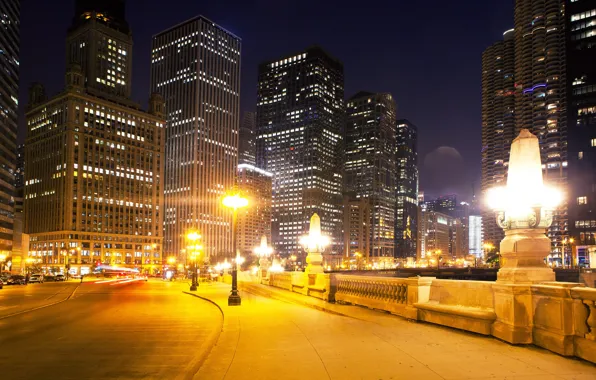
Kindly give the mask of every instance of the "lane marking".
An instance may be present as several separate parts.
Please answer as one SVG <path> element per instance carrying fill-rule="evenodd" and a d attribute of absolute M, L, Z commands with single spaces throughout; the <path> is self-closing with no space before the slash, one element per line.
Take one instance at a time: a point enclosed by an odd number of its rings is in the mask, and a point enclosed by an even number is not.
<path fill-rule="evenodd" d="M 41 309 L 52 306 L 56 305 L 69 300 L 76 291 L 80 285 L 79 283 L 72 292 L 67 298 L 50 304 L 44 305 L 30 309 L 24 310 L 11 314 L 5 316 L 1 316 L 0 319 L 1 320 L 11 317 L 23 314 Z"/>

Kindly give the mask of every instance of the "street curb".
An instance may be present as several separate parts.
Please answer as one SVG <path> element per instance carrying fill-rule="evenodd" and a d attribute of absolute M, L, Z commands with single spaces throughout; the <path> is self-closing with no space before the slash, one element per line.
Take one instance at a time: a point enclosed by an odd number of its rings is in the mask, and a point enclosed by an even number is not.
<path fill-rule="evenodd" d="M 19 315 L 38 310 L 52 306 L 65 302 L 71 299 L 71 298 L 74 294 L 80 285 L 77 285 L 71 294 L 66 298 L 62 300 L 52 303 L 45 305 L 40 306 L 30 309 L 25 310 L 15 313 L 7 315 L 0 317 L 0 320 Z"/>
<path fill-rule="evenodd" d="M 182 293 L 201 299 L 216 306 L 221 314 L 221 322 L 219 328 L 209 335 L 204 344 L 205 350 L 192 360 L 186 367 L 185 373 L 176 377 L 177 379 L 192 380 L 204 363 L 219 340 L 220 336 L 223 331 L 224 321 L 225 316 L 222 308 L 215 302 L 205 297 L 186 291 L 182 291 Z"/>

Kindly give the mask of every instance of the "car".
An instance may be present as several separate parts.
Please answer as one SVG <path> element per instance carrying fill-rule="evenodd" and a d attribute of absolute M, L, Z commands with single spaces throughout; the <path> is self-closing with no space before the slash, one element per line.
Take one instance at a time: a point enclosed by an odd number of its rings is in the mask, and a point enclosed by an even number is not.
<path fill-rule="evenodd" d="M 44 282 L 44 278 L 43 275 L 39 274 L 33 274 L 29 279 L 29 283 L 42 283 Z"/>
<path fill-rule="evenodd" d="M 65 281 L 65 275 L 61 274 L 58 274 L 54 276 L 54 281 L 58 282 L 59 281 Z"/>
<path fill-rule="evenodd" d="M 0 289 L 2 289 L 4 284 L 3 280 L 4 279 L 0 278 Z"/>
<path fill-rule="evenodd" d="M 12 275 L 8 277 L 6 283 L 8 285 L 24 285 L 25 283 L 25 277 L 21 275 Z"/>

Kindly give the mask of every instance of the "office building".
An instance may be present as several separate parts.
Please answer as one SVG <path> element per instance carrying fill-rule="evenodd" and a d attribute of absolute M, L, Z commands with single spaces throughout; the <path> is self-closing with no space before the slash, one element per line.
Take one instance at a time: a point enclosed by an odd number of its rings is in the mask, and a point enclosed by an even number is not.
<path fill-rule="evenodd" d="M 565 263 L 575 265 L 578 259 L 582 266 L 589 264 L 596 268 L 596 217 L 593 213 L 596 209 L 596 174 L 595 169 L 596 163 L 596 5 L 593 1 L 565 1 L 567 60 L 567 122 L 569 169 L 569 235 L 575 239 L 575 245 L 565 245 L 566 257 Z"/>
<path fill-rule="evenodd" d="M 457 215 L 456 214 L 458 207 L 457 201 L 457 197 L 454 193 L 449 195 L 444 195 L 437 197 L 439 198 L 424 201 L 427 210 L 439 212 L 453 217 Z"/>
<path fill-rule="evenodd" d="M 198 230 L 201 235 L 206 257 L 217 262 L 217 257 L 232 256 L 231 216 L 232 212 L 221 205 L 223 196 L 234 189 L 238 160 L 239 100 L 240 90 L 240 61 L 241 39 L 201 15 L 161 32 L 153 37 L 152 46 L 151 89 L 164 97 L 167 111 L 165 177 L 165 253 L 178 254 L 186 247 L 185 236 L 189 230 Z"/>
<path fill-rule="evenodd" d="M 482 218 L 480 215 L 470 215 L 468 225 L 468 236 L 469 254 L 476 256 L 478 258 L 482 258 L 483 253 Z"/>
<path fill-rule="evenodd" d="M 24 207 L 25 232 L 30 236 L 29 254 L 48 271 L 60 272 L 70 268 L 71 273 L 86 274 L 99 264 L 124 266 L 152 273 L 161 271 L 162 260 L 163 206 L 164 105 L 161 96 L 153 94 L 149 101 L 149 112 L 144 112 L 122 93 L 110 93 L 91 85 L 77 56 L 72 55 L 66 73 L 66 87 L 62 92 L 48 100 L 41 85 L 32 85 L 26 114 L 27 134 L 25 148 Z M 86 44 L 91 47 L 100 46 L 106 35 L 119 36 L 123 41 L 129 35 L 118 29 L 119 22 L 97 21 L 104 8 L 91 9 L 86 6 L 92 3 L 78 1 L 76 5 L 77 14 L 67 40 L 67 46 L 71 46 L 71 36 L 97 26 L 102 32 L 90 33 Z M 128 57 L 125 62 L 130 62 L 132 51 L 112 50 L 112 65 L 119 55 Z"/>
<path fill-rule="evenodd" d="M 567 105 L 566 82 L 565 19 L 566 11 L 563 0 L 516 0 L 514 16 L 515 32 L 514 32 L 516 100 L 515 106 L 516 134 L 523 128 L 529 129 L 539 139 L 542 163 L 544 169 L 543 176 L 546 183 L 559 188 L 564 192 L 567 188 L 567 168 L 568 164 L 567 151 Z M 552 224 L 547 233 L 552 243 L 552 253 L 548 258 L 553 264 L 560 263 L 563 242 L 568 236 L 567 205 L 563 204 L 555 212 Z"/>
<path fill-rule="evenodd" d="M 83 76 L 84 83 L 89 94 L 107 97 L 115 101 L 130 98 L 131 90 L 132 66 L 132 47 L 133 43 L 132 34 L 125 17 L 125 0 L 75 0 L 75 13 L 72 24 L 67 33 L 66 62 L 80 65 Z"/>
<path fill-rule="evenodd" d="M 249 201 L 249 205 L 238 211 L 237 230 L 237 250 L 245 257 L 253 253 L 254 248 L 260 245 L 261 237 L 266 236 L 269 243 L 271 240 L 271 208 L 272 186 L 272 174 L 249 164 L 243 163 L 238 165 L 238 189 Z"/>
<path fill-rule="evenodd" d="M 506 185 L 508 163 L 511 143 L 515 137 L 515 83 L 514 79 L 515 65 L 514 30 L 510 29 L 503 34 L 503 40 L 496 43 L 486 49 L 482 56 L 482 138 L 481 191 L 484 196 L 490 188 Z M 484 209 L 482 215 L 484 239 L 488 243 L 498 246 L 504 236 L 504 232 L 496 223 L 493 210 Z"/>
<path fill-rule="evenodd" d="M 396 201 L 395 197 L 396 181 L 396 157 L 395 153 L 396 123 L 396 106 L 391 94 L 385 93 L 375 94 L 363 91 L 356 94 L 347 101 L 346 110 L 346 125 L 344 131 L 344 191 L 357 199 L 369 199 L 371 210 L 369 251 L 362 253 L 369 257 L 394 257 L 394 244 Z M 352 211 L 344 209 L 349 214 Z"/>
<path fill-rule="evenodd" d="M 239 157 L 238 159 L 239 165 L 244 164 L 255 166 L 256 164 L 256 145 L 255 140 L 256 118 L 256 114 L 253 112 L 245 112 L 240 125 L 239 136 Z"/>
<path fill-rule="evenodd" d="M 420 213 L 419 231 L 421 247 L 419 259 L 428 259 L 437 255 L 448 257 L 450 255 L 452 243 L 452 227 L 453 219 L 448 215 L 436 211 L 428 210 L 423 207 Z"/>
<path fill-rule="evenodd" d="M 20 1 L 14 0 L 5 0 L 0 3 L 0 19 L 1 23 L 0 44 L 1 51 L 0 68 L 0 252 L 8 256 L 12 250 L 14 222 L 14 173 L 16 169 L 16 155 L 18 94 L 19 74 L 20 20 Z"/>
<path fill-rule="evenodd" d="M 410 257 L 416 258 L 418 247 L 418 208 L 420 196 L 424 201 L 424 193 L 418 192 L 419 176 L 418 168 L 417 139 L 418 136 L 417 127 L 406 119 L 397 120 L 396 141 L 396 165 L 397 169 L 396 182 L 396 206 L 395 229 L 395 257 L 405 258 Z"/>
<path fill-rule="evenodd" d="M 259 68 L 257 99 L 257 166 L 273 174 L 272 217 L 272 241 L 277 252 L 283 255 L 302 252 L 303 248 L 299 243 L 299 239 L 308 232 L 310 218 L 314 212 L 320 216 L 322 233 L 330 237 L 331 244 L 327 252 L 342 253 L 342 211 L 341 130 L 345 121 L 343 78 L 343 64 L 318 47 L 311 48 L 261 64 Z"/>
<path fill-rule="evenodd" d="M 365 258 L 367 252 L 370 252 L 371 236 L 370 226 L 371 220 L 371 203 L 369 198 L 358 198 L 346 195 L 344 198 L 343 208 L 344 216 L 343 222 L 344 230 L 344 256 L 348 258 L 353 257 L 358 254 Z"/>

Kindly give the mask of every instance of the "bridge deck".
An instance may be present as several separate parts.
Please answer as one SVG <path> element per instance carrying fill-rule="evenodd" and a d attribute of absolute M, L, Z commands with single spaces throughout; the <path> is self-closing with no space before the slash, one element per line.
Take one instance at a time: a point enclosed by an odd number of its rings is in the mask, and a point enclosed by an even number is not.
<path fill-rule="evenodd" d="M 582 361 L 563 357 L 532 346 L 516 347 L 492 338 L 427 324 L 410 322 L 401 318 L 353 306 L 331 305 L 330 311 L 339 311 L 350 316 L 343 316 L 303 306 L 308 303 L 315 307 L 323 307 L 322 301 L 280 290 L 258 285 L 250 286 L 251 292 L 266 294 L 279 298 L 274 299 L 242 291 L 242 307 L 227 307 L 227 296 L 231 286 L 220 284 L 201 284 L 198 294 L 212 300 L 221 306 L 225 316 L 223 330 L 215 346 L 194 379 L 385 379 L 537 379 L 541 380 L 560 379 L 596 379 L 596 366 Z"/>

